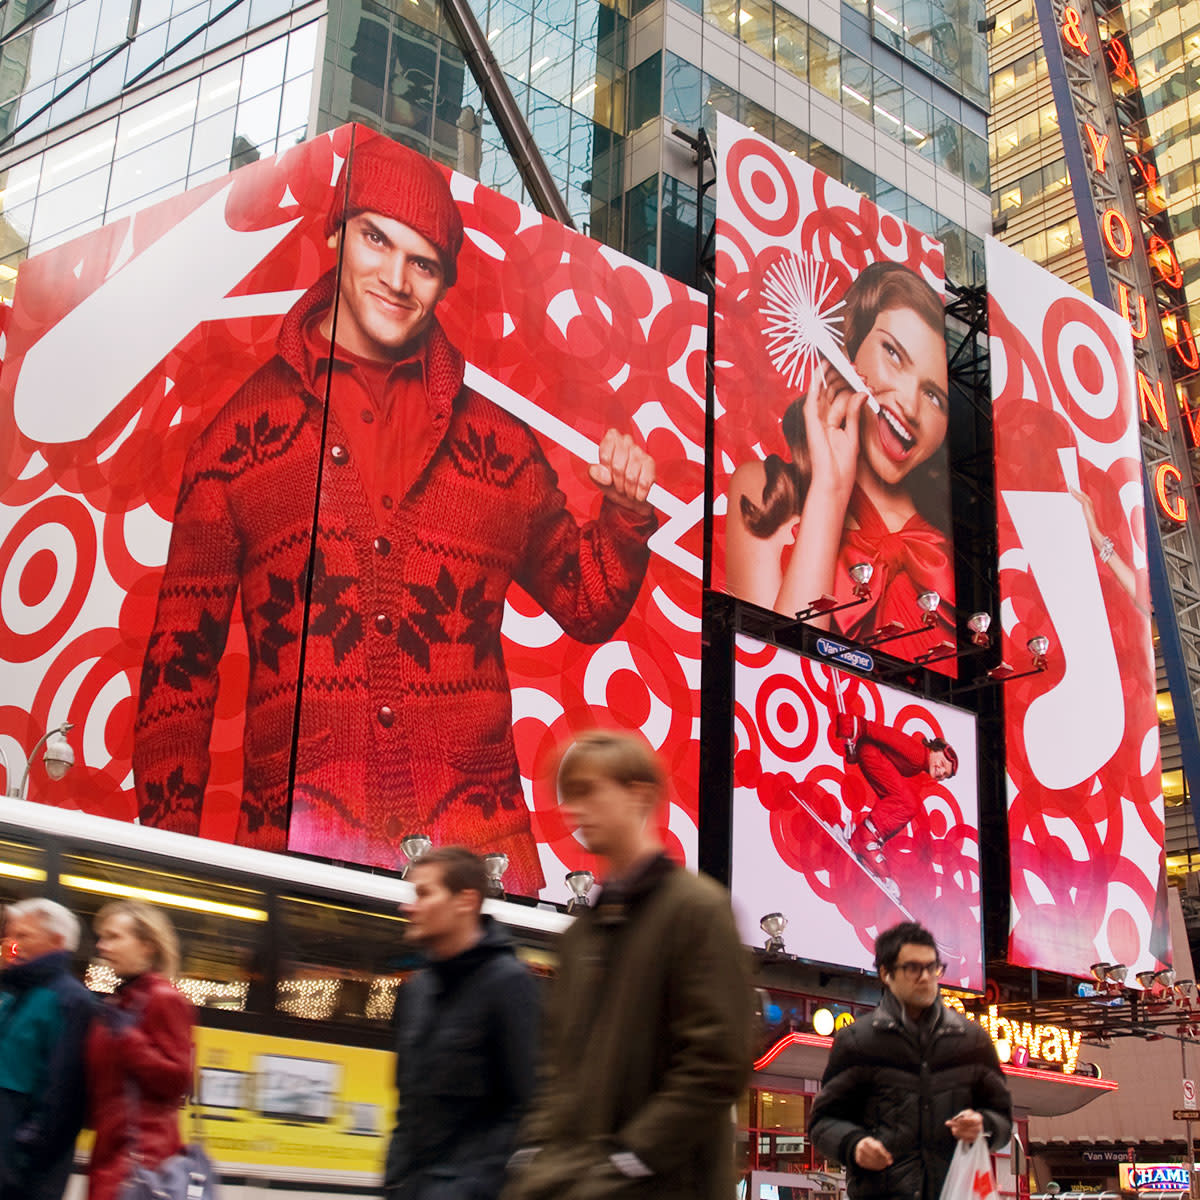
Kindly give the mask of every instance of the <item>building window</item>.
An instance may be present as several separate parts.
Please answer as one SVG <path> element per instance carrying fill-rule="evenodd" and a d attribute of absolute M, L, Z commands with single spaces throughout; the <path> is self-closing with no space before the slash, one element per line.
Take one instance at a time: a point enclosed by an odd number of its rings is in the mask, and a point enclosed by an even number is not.
<path fill-rule="evenodd" d="M 1187 799 L 1187 790 L 1185 778 L 1182 769 L 1162 772 L 1162 784 L 1165 806 L 1170 807 L 1181 807 Z"/>
<path fill-rule="evenodd" d="M 756 1170 L 793 1174 L 814 1167 L 813 1153 L 807 1136 L 808 1116 L 813 1098 L 805 1093 L 759 1089 L 751 1089 L 738 1108 L 738 1146 L 743 1149 L 740 1166 L 743 1172 Z"/>

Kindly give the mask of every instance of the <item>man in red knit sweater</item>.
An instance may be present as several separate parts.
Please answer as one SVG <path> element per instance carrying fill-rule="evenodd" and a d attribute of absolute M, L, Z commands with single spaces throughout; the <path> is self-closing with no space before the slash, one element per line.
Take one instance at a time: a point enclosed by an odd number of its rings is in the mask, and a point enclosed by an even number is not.
<path fill-rule="evenodd" d="M 847 762 L 856 762 L 876 799 L 869 812 L 862 816 L 848 836 L 849 847 L 863 863 L 885 878 L 889 875 L 884 846 L 907 826 L 920 809 L 922 797 L 920 777 L 924 775 L 937 782 L 952 778 L 958 768 L 958 758 L 953 748 L 940 738 L 930 739 L 904 733 L 892 727 L 857 716 L 842 713 L 836 717 L 836 736 L 845 741 Z"/>
<path fill-rule="evenodd" d="M 509 857 L 508 890 L 531 894 L 543 881 L 514 751 L 510 690 L 499 634 L 507 589 L 516 580 L 574 639 L 607 641 L 626 618 L 643 580 L 656 518 L 646 499 L 654 477 L 654 461 L 627 435 L 609 429 L 589 476 L 604 497 L 595 520 L 578 525 L 534 436 L 522 422 L 463 385 L 464 359 L 443 333 L 435 309 L 455 281 L 464 228 L 445 176 L 429 159 L 361 129 L 326 229 L 342 260 L 301 298 L 283 320 L 275 355 L 241 387 L 193 444 L 185 466 L 156 618 L 144 661 L 133 760 L 142 822 L 196 834 L 209 771 L 209 740 L 230 613 L 239 594 L 250 652 L 239 843 L 392 867 L 400 864 L 399 842 L 409 832 Z"/>

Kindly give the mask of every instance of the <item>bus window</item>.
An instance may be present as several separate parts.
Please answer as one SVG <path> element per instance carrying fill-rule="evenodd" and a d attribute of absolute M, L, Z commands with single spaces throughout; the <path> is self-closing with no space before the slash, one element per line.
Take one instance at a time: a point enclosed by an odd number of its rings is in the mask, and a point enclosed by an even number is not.
<path fill-rule="evenodd" d="M 516 955 L 533 975 L 538 978 L 547 981 L 555 977 L 558 966 L 558 953 L 552 948 L 530 946 L 518 943 L 515 947 Z"/>
<path fill-rule="evenodd" d="M 43 851 L 21 843 L 0 839 L 0 910 L 18 901 L 46 894 L 46 874 Z M 7 941 L 0 940 L 0 966 L 8 959 L 9 951 Z"/>
<path fill-rule="evenodd" d="M 45 894 L 47 877 L 43 852 L 37 848 L 21 843 L 0 839 L 0 904 L 6 905 L 25 899 Z"/>
<path fill-rule="evenodd" d="M 406 921 L 398 914 L 391 914 L 292 896 L 279 896 L 277 909 L 281 928 L 277 933 L 280 961 L 276 1008 L 279 1013 L 303 1019 L 361 1025 L 385 1024 L 391 1020 L 397 986 L 414 964 L 411 953 L 401 944 Z"/>
<path fill-rule="evenodd" d="M 267 905 L 263 892 L 210 879 L 108 859 L 64 854 L 59 879 L 68 904 L 90 928 L 97 912 L 108 902 L 121 899 L 141 901 L 162 909 L 174 924 L 180 940 L 181 972 L 175 983 L 197 1006 L 238 1011 L 253 1010 L 252 984 L 263 977 L 266 951 Z M 112 992 L 119 981 L 106 965 L 94 959 L 88 966 L 84 982 L 95 991 Z"/>

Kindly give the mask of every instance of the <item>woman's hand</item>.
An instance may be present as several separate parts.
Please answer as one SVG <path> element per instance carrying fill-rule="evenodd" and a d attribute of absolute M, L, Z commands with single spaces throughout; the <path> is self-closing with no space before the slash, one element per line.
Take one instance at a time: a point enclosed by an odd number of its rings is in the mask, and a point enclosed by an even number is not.
<path fill-rule="evenodd" d="M 833 593 L 837 562 L 848 506 L 857 475 L 859 450 L 859 415 L 868 393 L 852 391 L 838 373 L 824 360 L 814 374 L 803 406 L 810 480 L 797 529 L 795 545 L 773 605 L 775 611 L 792 616 L 825 595 Z M 817 628 L 828 628 L 828 618 L 814 622 Z"/>
<path fill-rule="evenodd" d="M 830 497 L 844 509 L 853 489 L 858 468 L 860 411 L 867 398 L 866 391 L 853 392 L 834 368 L 822 359 L 811 380 L 804 407 L 805 428 L 811 465 L 810 497 Z"/>
<path fill-rule="evenodd" d="M 1093 502 L 1089 496 L 1074 488 L 1069 488 L 1070 495 L 1080 504 L 1090 538 L 1095 548 L 1099 549 L 1104 541 L 1104 536 L 1098 525 Z"/>
<path fill-rule="evenodd" d="M 1090 539 L 1098 555 L 1100 563 L 1107 566 L 1120 586 L 1129 596 L 1139 611 L 1150 615 L 1139 597 L 1138 580 L 1131 566 L 1116 551 L 1112 539 L 1106 536 L 1100 528 L 1095 513 L 1093 502 L 1089 496 L 1077 489 L 1068 487 L 1071 496 L 1080 504 Z"/>

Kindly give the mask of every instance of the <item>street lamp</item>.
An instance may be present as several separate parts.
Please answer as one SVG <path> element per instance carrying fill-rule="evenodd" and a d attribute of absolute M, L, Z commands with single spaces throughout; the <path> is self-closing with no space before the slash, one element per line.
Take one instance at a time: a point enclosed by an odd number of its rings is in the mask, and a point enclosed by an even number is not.
<path fill-rule="evenodd" d="M 401 841 L 401 850 L 408 861 L 401 874 L 401 878 L 407 878 L 409 872 L 418 861 L 433 848 L 433 841 L 427 834 L 421 833 L 406 835 Z"/>
<path fill-rule="evenodd" d="M 25 759 L 19 781 L 15 786 L 12 781 L 13 774 L 7 755 L 0 744 L 0 761 L 4 766 L 6 778 L 6 798 L 25 800 L 31 765 L 39 750 L 45 745 L 43 760 L 50 779 L 57 781 L 62 779 L 75 761 L 75 753 L 65 737 L 73 727 L 72 723 L 65 722 L 43 734 Z"/>

